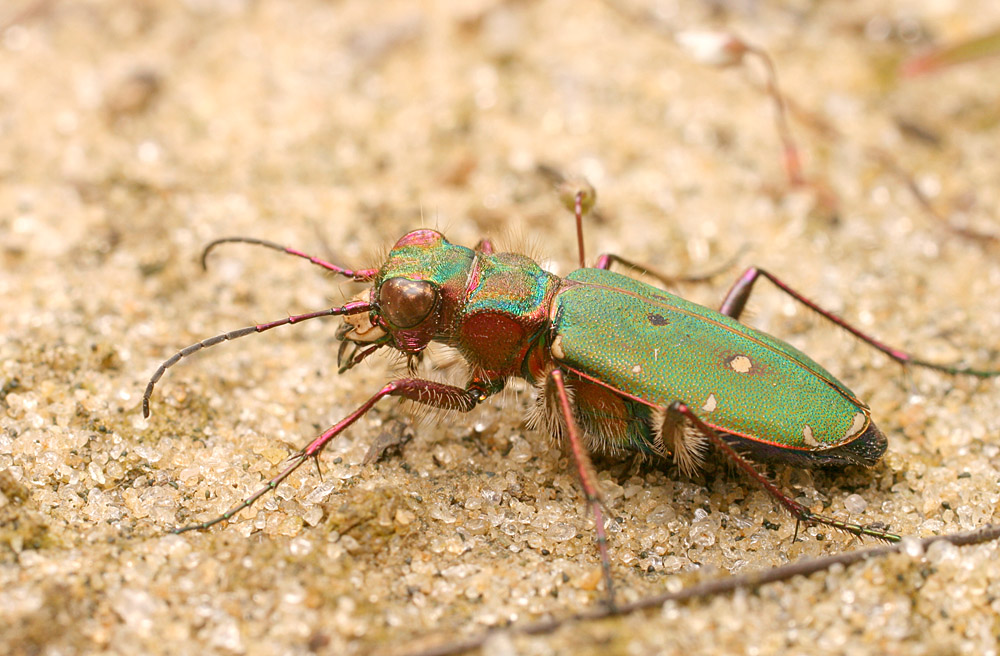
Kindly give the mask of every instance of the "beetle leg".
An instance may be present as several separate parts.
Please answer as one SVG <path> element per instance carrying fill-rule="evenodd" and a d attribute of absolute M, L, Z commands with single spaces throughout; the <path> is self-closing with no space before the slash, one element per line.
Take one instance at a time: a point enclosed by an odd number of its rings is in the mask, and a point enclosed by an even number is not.
<path fill-rule="evenodd" d="M 766 270 L 751 266 L 745 271 L 728 292 L 719 310 L 723 314 L 739 320 L 748 300 L 754 284 L 761 276 L 765 277 L 781 290 L 797 301 L 839 327 L 855 336 L 900 364 L 919 366 L 948 373 L 986 377 L 1000 376 L 1000 370 L 981 370 L 934 363 L 919 359 L 904 351 L 891 347 L 868 335 L 836 315 L 820 307 Z"/>
<path fill-rule="evenodd" d="M 582 439 L 574 418 L 562 371 L 554 367 L 549 373 L 548 379 L 554 384 L 560 411 L 565 424 L 565 430 L 575 464 L 576 464 L 587 503 L 591 506 L 594 516 L 598 547 L 602 563 L 603 578 L 605 582 L 607 603 L 610 609 L 615 609 L 614 594 L 601 501 L 593 465 L 587 451 L 584 447 Z"/>
<path fill-rule="evenodd" d="M 326 444 L 365 414 L 381 399 L 387 396 L 396 396 L 440 409 L 468 412 L 489 395 L 482 388 L 473 382 L 467 389 L 423 379 L 405 378 L 390 382 L 349 415 L 314 439 L 305 447 L 292 457 L 289 465 L 250 496 L 221 515 L 209 521 L 185 526 L 175 529 L 173 534 L 205 529 L 230 519 L 244 509 L 249 507 L 265 494 L 275 489 L 309 458 L 316 457 Z"/>
<path fill-rule="evenodd" d="M 745 244 L 731 257 L 720 265 L 702 273 L 687 275 L 670 275 L 648 265 L 637 263 L 616 254 L 611 253 L 601 254 L 594 268 L 610 270 L 613 264 L 619 264 L 630 269 L 636 270 L 658 281 L 668 287 L 678 284 L 703 283 L 709 281 L 733 267 L 746 249 Z"/>
<path fill-rule="evenodd" d="M 695 425 L 695 427 L 711 441 L 713 445 L 742 470 L 758 483 L 782 505 L 797 521 L 796 532 L 797 536 L 798 523 L 827 525 L 860 537 L 866 536 L 889 542 L 897 542 L 901 540 L 900 536 L 888 532 L 834 519 L 816 514 L 784 493 L 766 477 L 756 470 L 752 463 L 741 455 L 714 430 L 706 424 L 683 402 L 675 401 L 667 408 L 667 412 L 681 415 Z"/>
<path fill-rule="evenodd" d="M 477 253 L 480 253 L 488 255 L 494 253 L 494 246 L 491 240 L 487 238 L 482 238 L 476 245 L 474 249 Z"/>

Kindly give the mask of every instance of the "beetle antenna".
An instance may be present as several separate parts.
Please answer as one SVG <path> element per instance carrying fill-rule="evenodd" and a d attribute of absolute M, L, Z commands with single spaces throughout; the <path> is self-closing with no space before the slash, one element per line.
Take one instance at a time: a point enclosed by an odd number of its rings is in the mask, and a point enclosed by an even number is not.
<path fill-rule="evenodd" d="M 269 241 L 250 237 L 227 237 L 214 240 L 207 245 L 202 252 L 201 261 L 203 269 L 207 269 L 207 258 L 209 254 L 216 246 L 226 243 L 244 243 L 262 246 L 274 250 L 306 259 L 312 263 L 336 274 L 351 278 L 359 282 L 372 280 L 377 273 L 377 269 L 366 269 L 352 270 L 337 266 L 314 256 L 309 255 L 298 250 Z"/>
<path fill-rule="evenodd" d="M 160 365 L 149 380 L 142 399 L 142 411 L 145 418 L 150 417 L 149 401 L 156 384 L 162 377 L 168 368 L 173 366 L 182 359 L 196 352 L 223 342 L 233 340 L 250 334 L 263 332 L 280 326 L 293 324 L 316 318 L 331 316 L 352 315 L 367 312 L 372 309 L 371 304 L 360 301 L 354 301 L 341 306 L 305 314 L 291 316 L 264 324 L 255 325 L 221 334 L 193 344 L 179 351 Z"/>

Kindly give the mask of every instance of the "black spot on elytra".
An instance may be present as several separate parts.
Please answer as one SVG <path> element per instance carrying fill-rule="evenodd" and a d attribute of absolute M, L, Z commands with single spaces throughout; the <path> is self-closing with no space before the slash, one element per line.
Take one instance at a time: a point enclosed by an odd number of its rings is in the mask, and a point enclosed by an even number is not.
<path fill-rule="evenodd" d="M 660 314 L 652 313 L 648 315 L 648 319 L 651 324 L 657 326 L 663 326 L 668 324 L 669 322 L 665 317 Z"/>

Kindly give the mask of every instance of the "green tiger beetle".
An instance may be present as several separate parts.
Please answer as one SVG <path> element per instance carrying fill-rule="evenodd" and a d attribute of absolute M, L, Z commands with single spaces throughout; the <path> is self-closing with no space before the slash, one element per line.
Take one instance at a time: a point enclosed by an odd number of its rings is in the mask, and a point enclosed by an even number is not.
<path fill-rule="evenodd" d="M 854 535 L 894 542 L 901 538 L 887 531 L 816 514 L 783 492 L 755 468 L 755 462 L 829 468 L 876 465 L 887 448 L 887 439 L 873 422 L 869 407 L 846 386 L 797 348 L 738 321 L 756 282 L 763 277 L 803 305 L 902 364 L 979 377 L 1000 376 L 999 372 L 930 363 L 880 342 L 822 308 L 767 271 L 751 266 L 737 279 L 717 312 L 610 269 L 615 264 L 642 269 L 666 285 L 677 280 L 612 254 L 601 255 L 593 267 L 585 267 L 582 224 L 596 197 L 586 183 L 562 194 L 575 215 L 581 268 L 560 279 L 522 254 L 496 252 L 488 239 L 471 248 L 453 244 L 433 229 L 417 229 L 398 239 L 379 268 L 347 269 L 273 242 L 243 237 L 222 238 L 207 245 L 201 262 L 217 245 L 241 241 L 303 258 L 338 275 L 372 286 L 343 305 L 228 332 L 186 347 L 160 365 L 146 387 L 141 407 L 147 418 L 153 388 L 168 368 L 193 353 L 221 342 L 320 317 L 341 316 L 344 322 L 338 331 L 340 372 L 350 369 L 381 348 L 395 349 L 413 360 L 433 341 L 456 348 L 469 366 L 469 380 L 463 388 L 410 376 L 390 381 L 350 414 L 312 440 L 262 488 L 217 518 L 175 529 L 175 533 L 208 528 L 233 517 L 273 489 L 385 397 L 395 396 L 439 409 L 467 412 L 503 389 L 511 377 L 522 377 L 536 388 L 536 406 L 528 419 L 568 445 L 593 515 L 608 603 L 613 607 L 614 597 L 600 492 L 589 454 L 594 451 L 635 451 L 651 457 L 672 458 L 684 473 L 696 472 L 708 449 L 713 447 L 770 493 L 800 524 L 826 525 Z"/>

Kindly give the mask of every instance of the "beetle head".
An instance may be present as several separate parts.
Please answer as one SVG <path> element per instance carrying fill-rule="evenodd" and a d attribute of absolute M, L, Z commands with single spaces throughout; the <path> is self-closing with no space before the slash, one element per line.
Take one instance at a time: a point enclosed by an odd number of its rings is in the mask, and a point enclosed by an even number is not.
<path fill-rule="evenodd" d="M 472 250 L 449 243 L 440 232 L 428 229 L 419 229 L 406 234 L 393 246 L 375 278 L 373 287 L 354 299 L 371 303 L 370 313 L 345 317 L 345 324 L 338 333 L 338 338 L 355 345 L 368 344 L 389 344 L 409 355 L 420 354 L 433 339 L 447 339 L 459 304 L 462 300 L 474 254 Z"/>

